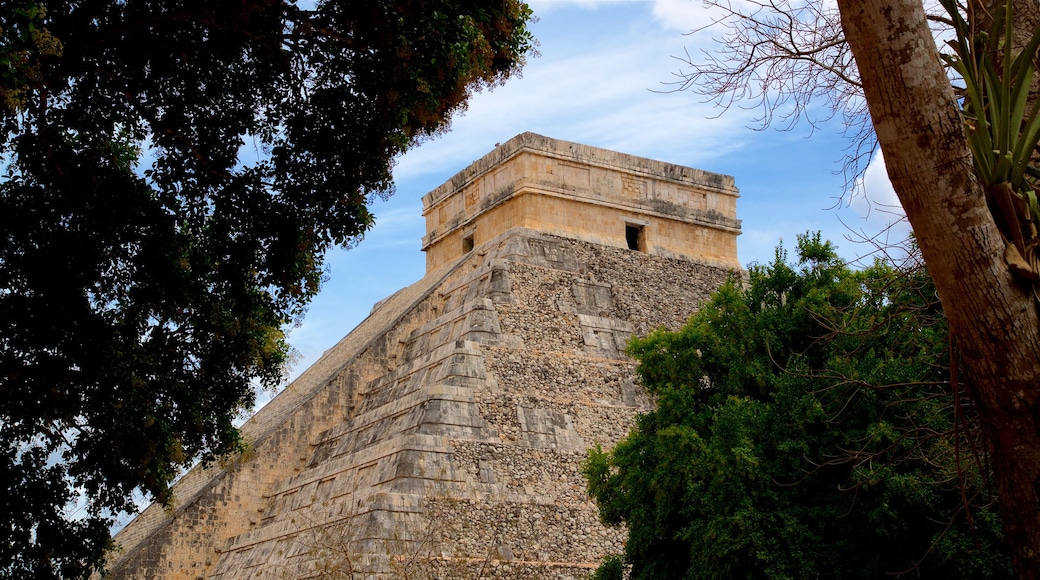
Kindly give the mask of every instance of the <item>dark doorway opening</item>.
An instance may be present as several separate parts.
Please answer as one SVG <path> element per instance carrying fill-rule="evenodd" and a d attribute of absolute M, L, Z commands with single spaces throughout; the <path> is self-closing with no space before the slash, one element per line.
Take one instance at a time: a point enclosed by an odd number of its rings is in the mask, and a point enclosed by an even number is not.
<path fill-rule="evenodd" d="M 629 250 L 644 251 L 643 227 L 635 224 L 626 224 L 626 239 Z"/>

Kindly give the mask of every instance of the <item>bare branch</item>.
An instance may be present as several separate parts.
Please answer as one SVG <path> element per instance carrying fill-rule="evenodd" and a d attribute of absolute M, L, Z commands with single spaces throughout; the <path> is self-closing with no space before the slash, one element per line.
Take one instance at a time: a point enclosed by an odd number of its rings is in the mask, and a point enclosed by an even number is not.
<path fill-rule="evenodd" d="M 689 34 L 712 31 L 715 47 L 693 56 L 688 52 L 676 58 L 683 67 L 675 73 L 674 90 L 689 90 L 716 104 L 724 112 L 734 105 L 759 111 L 753 127 L 761 131 L 771 126 L 788 131 L 803 121 L 815 130 L 820 124 L 838 118 L 841 122 L 849 144 L 843 159 L 846 192 L 852 191 L 876 149 L 877 143 L 862 91 L 859 73 L 843 33 L 837 8 L 827 0 L 703 0 L 704 8 L 714 14 L 710 24 Z M 937 14 L 932 20 L 938 30 L 948 29 L 949 19 Z"/>

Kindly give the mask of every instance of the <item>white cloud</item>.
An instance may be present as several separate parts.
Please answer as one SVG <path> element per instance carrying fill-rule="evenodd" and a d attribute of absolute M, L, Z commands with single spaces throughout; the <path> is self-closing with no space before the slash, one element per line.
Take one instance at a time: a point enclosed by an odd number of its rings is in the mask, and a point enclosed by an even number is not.
<path fill-rule="evenodd" d="M 445 180 L 457 171 L 516 134 L 526 131 L 688 165 L 726 153 L 741 142 L 733 136 L 751 121 L 752 112 L 735 109 L 716 119 L 717 109 L 690 92 L 669 92 L 676 64 L 670 56 L 681 52 L 689 38 L 671 31 L 663 32 L 644 9 L 642 18 L 635 18 L 619 27 L 616 19 L 611 23 L 616 29 L 609 36 L 594 32 L 599 22 L 587 22 L 572 35 L 553 35 L 544 40 L 541 58 L 530 60 L 522 78 L 512 80 L 504 86 L 472 97 L 468 111 L 454 120 L 450 134 L 422 145 L 402 158 L 393 173 L 402 189 L 411 181 L 439 173 Z"/>
<path fill-rule="evenodd" d="M 728 17 L 731 11 L 749 13 L 760 7 L 747 0 L 721 0 L 720 4 L 726 5 L 727 9 L 721 8 L 713 3 L 702 0 L 652 0 L 652 14 L 661 26 L 668 29 L 685 33 L 696 31 L 702 31 L 710 34 L 708 27 Z"/>
<path fill-rule="evenodd" d="M 705 7 L 700 0 L 654 0 L 652 11 L 654 17 L 664 28 L 681 32 L 688 32 L 701 29 L 713 23 L 717 13 Z"/>
<path fill-rule="evenodd" d="M 888 177 L 884 157 L 880 149 L 870 161 L 862 177 L 857 182 L 851 204 L 858 214 L 865 219 L 871 219 L 873 213 L 878 212 L 883 213 L 889 216 L 900 217 L 905 215 L 899 200 Z"/>
<path fill-rule="evenodd" d="M 863 175 L 855 184 L 849 204 L 859 219 L 858 223 L 846 224 L 867 238 L 876 239 L 879 244 L 895 244 L 904 241 L 911 230 L 900 202 L 889 179 L 882 152 L 879 150 L 870 161 Z"/>
<path fill-rule="evenodd" d="M 567 7 L 577 7 L 589 9 L 593 9 L 601 7 L 626 3 L 640 2 L 647 0 L 528 0 L 528 3 L 537 15 L 543 13 L 556 9 Z"/>

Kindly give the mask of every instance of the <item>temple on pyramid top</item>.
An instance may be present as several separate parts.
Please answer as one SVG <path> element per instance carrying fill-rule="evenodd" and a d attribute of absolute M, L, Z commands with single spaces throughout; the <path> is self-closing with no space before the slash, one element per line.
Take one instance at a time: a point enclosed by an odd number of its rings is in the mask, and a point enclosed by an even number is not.
<path fill-rule="evenodd" d="M 736 217 L 736 199 L 740 196 L 732 177 L 525 132 L 505 142 L 422 198 L 427 230 L 422 247 L 427 257 L 427 273 L 432 273 L 515 227 L 613 247 L 626 248 L 661 256 L 691 259 L 733 269 L 739 269 L 736 238 L 740 233 L 740 222 Z"/>

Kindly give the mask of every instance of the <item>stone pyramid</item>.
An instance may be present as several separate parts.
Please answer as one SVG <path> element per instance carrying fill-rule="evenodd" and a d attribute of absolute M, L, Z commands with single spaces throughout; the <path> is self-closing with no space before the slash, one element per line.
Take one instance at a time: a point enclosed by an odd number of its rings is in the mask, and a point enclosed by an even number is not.
<path fill-rule="evenodd" d="M 739 268 L 736 252 L 736 190 L 730 177 L 525 133 L 503 144 L 425 196 L 427 275 L 376 305 L 371 315 L 242 427 L 251 450 L 241 456 L 189 472 L 176 485 L 173 509 L 150 506 L 118 534 L 110 565 L 114 578 L 580 578 L 588 574 L 605 554 L 622 551 L 623 533 L 601 526 L 580 471 L 588 447 L 615 443 L 650 402 L 633 380 L 633 362 L 623 354 L 628 337 L 661 327 L 678 328 L 713 289 Z"/>

